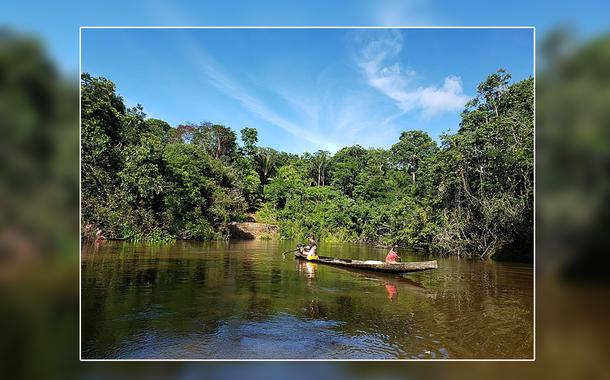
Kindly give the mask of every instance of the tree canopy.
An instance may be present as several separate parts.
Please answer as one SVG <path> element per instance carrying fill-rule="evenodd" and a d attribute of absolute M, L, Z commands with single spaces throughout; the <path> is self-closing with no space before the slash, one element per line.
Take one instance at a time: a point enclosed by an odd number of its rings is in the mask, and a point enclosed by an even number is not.
<path fill-rule="evenodd" d="M 256 213 L 259 220 L 278 223 L 281 238 L 302 238 L 312 233 L 322 240 L 401 244 L 438 253 L 486 257 L 514 252 L 531 258 L 533 237 L 533 82 L 531 78 L 513 84 L 506 70 L 499 70 L 485 79 L 477 88 L 477 95 L 465 106 L 457 133 L 442 135 L 438 142 L 421 130 L 405 130 L 389 149 L 348 146 L 332 154 L 326 150 L 296 155 L 257 145 L 259 132 L 253 127 L 240 130 L 241 147 L 234 131 L 229 127 L 210 122 L 186 123 L 173 128 L 162 120 L 147 118 L 142 107 L 127 108 L 111 81 L 83 74 L 82 79 L 82 221 L 103 229 L 110 237 L 150 240 L 195 239 L 220 239 L 228 237 L 228 223 L 245 219 L 247 211 Z"/>

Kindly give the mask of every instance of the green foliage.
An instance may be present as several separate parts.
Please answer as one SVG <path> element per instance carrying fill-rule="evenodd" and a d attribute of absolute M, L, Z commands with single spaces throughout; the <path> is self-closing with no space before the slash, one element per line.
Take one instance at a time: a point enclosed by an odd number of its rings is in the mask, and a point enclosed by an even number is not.
<path fill-rule="evenodd" d="M 427 133 L 420 131 L 407 131 L 402 132 L 398 143 L 394 144 L 391 149 L 392 159 L 398 169 L 405 170 L 412 178 L 412 182 L 416 182 L 416 174 L 419 170 L 422 162 L 432 159 L 438 149 L 436 144 Z"/>
<path fill-rule="evenodd" d="M 353 190 L 353 197 L 358 200 L 367 202 L 378 199 L 387 197 L 392 191 L 392 181 L 388 175 L 390 168 L 388 158 L 388 152 L 381 149 L 368 149 L 365 161 L 365 170 L 361 170 L 356 177 L 356 185 Z"/>
<path fill-rule="evenodd" d="M 272 175 L 274 174 L 277 167 L 277 162 L 279 157 L 279 153 L 275 150 L 271 148 L 257 148 L 256 151 L 254 161 L 255 161 L 256 169 L 258 173 L 261 186 L 261 193 L 264 194 L 265 192 L 265 187 L 269 180 Z"/>
<path fill-rule="evenodd" d="M 254 173 L 241 177 L 239 167 L 233 164 L 236 153 L 235 135 L 228 127 L 207 123 L 183 126 L 174 130 L 164 121 L 146 118 L 141 107 L 126 109 L 120 96 L 116 95 L 114 83 L 102 78 L 93 78 L 87 74 L 82 75 L 82 222 L 102 229 L 107 237 L 154 241 L 169 241 L 177 238 L 206 240 L 228 237 L 228 222 L 242 218 L 246 208 L 246 199 L 258 186 Z"/>
<path fill-rule="evenodd" d="M 338 151 L 333 157 L 333 171 L 331 181 L 331 185 L 337 188 L 349 197 L 352 197 L 355 188 L 358 183 L 357 180 L 359 174 L 364 170 L 368 154 L 367 150 L 357 144 L 356 146 L 350 147 L 346 147 Z"/>
<path fill-rule="evenodd" d="M 258 141 L 258 131 L 254 128 L 250 128 L 246 127 L 240 131 L 241 135 L 241 139 L 244 145 L 243 150 L 245 156 L 252 157 L 256 152 L 256 144 Z"/>
<path fill-rule="evenodd" d="M 433 239 L 432 248 L 440 252 L 484 256 L 490 256 L 511 246 L 523 246 L 519 240 L 533 241 L 533 82 L 531 78 L 510 86 L 507 85 L 509 75 L 500 71 L 490 77 L 480 86 L 478 95 L 463 113 L 461 127 L 457 134 L 443 137 L 443 148 L 436 161 L 440 168 L 438 175 L 439 202 L 437 206 L 441 216 L 439 226 L 441 232 Z"/>
<path fill-rule="evenodd" d="M 287 165 L 280 168 L 278 172 L 270 182 L 265 189 L 265 197 L 268 203 L 276 209 L 283 209 L 286 205 L 288 200 L 301 195 L 308 186 L 307 180 L 302 175 L 297 168 L 291 165 Z"/>
<path fill-rule="evenodd" d="M 285 207 L 277 213 L 280 226 L 281 237 L 303 239 L 307 236 L 312 234 L 320 240 L 332 240 L 348 241 L 357 239 L 353 232 L 352 221 L 347 211 L 352 205 L 353 201 L 332 187 L 307 186 L 301 194 L 292 194 L 288 197 Z"/>
<path fill-rule="evenodd" d="M 510 74 L 501 69 L 479 84 L 477 96 L 466 105 L 458 133 L 442 135 L 440 147 L 425 131 L 403 131 L 398 141 L 388 150 L 355 146 L 343 148 L 333 155 L 326 151 L 296 155 L 258 146 L 258 132 L 252 128 L 241 129 L 242 147 L 237 147 L 235 134 L 230 128 L 212 123 L 184 124 L 174 129 L 161 120 L 147 119 L 141 106 L 127 110 L 109 80 L 83 75 L 83 219 L 104 229 L 112 236 L 134 239 L 210 239 L 227 238 L 229 222 L 244 220 L 246 211 L 255 212 L 257 221 L 278 224 L 280 237 L 302 239 L 312 233 L 320 240 L 399 244 L 445 254 L 490 256 L 497 252 L 515 250 L 531 252 L 533 217 L 533 79 L 510 84 Z"/>
<path fill-rule="evenodd" d="M 310 168 L 309 172 L 312 179 L 312 182 L 316 184 L 316 186 L 324 186 L 327 182 L 327 178 L 329 170 L 329 166 L 331 163 L 330 156 L 330 152 L 321 150 L 317 150 L 311 157 L 309 161 Z"/>
<path fill-rule="evenodd" d="M 199 124 L 189 124 L 187 128 L 191 131 L 191 135 L 189 138 L 189 142 L 199 146 L 209 155 L 217 160 L 223 159 L 226 161 L 230 161 L 234 159 L 237 150 L 236 137 L 235 133 L 229 128 L 222 125 L 215 124 L 208 122 L 204 122 Z"/>

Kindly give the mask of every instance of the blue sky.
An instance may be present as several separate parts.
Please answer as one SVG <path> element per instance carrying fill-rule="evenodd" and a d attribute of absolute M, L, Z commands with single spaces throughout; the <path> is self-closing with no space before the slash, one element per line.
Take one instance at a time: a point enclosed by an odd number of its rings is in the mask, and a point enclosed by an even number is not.
<path fill-rule="evenodd" d="M 476 94 L 477 84 L 500 67 L 508 69 L 516 81 L 533 75 L 533 31 L 529 29 L 84 29 L 82 36 L 82 70 L 96 76 L 103 76 L 113 80 L 128 105 L 142 104 L 148 116 L 165 120 L 174 126 L 187 122 L 210 121 L 228 126 L 237 131 L 246 126 L 258 129 L 260 145 L 296 153 L 324 149 L 333 152 L 344 146 L 359 144 L 368 147 L 388 147 L 397 141 L 402 130 L 422 129 L 437 139 L 442 132 L 457 130 L 464 103 Z"/>
<path fill-rule="evenodd" d="M 55 2 L 47 2 L 32 0 L 5 0 L 0 3 L 0 26 L 5 26 L 42 37 L 52 54 L 63 70 L 77 78 L 78 60 L 78 27 L 86 25 L 138 25 L 142 26 L 161 25 L 331 25 L 343 26 L 384 25 L 423 26 L 536 26 L 538 37 L 543 37 L 550 31 L 562 25 L 572 25 L 582 38 L 587 38 L 608 31 L 608 3 L 600 0 L 583 0 L 576 2 L 545 0 L 534 1 L 524 0 L 515 0 L 508 2 L 494 2 L 479 0 L 445 1 L 441 0 L 360 0 L 338 1 L 318 0 L 296 1 L 274 0 L 225 0 L 221 1 L 201 0 L 120 0 L 88 1 L 66 0 Z"/>
<path fill-rule="evenodd" d="M 47 2 L 27 0 L 7 0 L 0 3 L 0 25 L 41 38 L 49 52 L 64 74 L 76 82 L 78 77 L 79 26 L 109 26 L 132 25 L 146 26 L 191 25 L 284 25 L 389 26 L 393 25 L 414 26 L 535 26 L 538 44 L 553 30 L 567 26 L 572 27 L 577 39 L 588 39 L 608 32 L 608 3 L 597 0 L 586 0 L 571 2 L 514 0 L 510 2 L 492 2 L 480 0 L 449 1 L 435 0 L 361 0 L 339 1 L 316 0 L 300 1 L 270 0 L 225 0 L 221 2 L 202 0 L 143 0 L 121 1 L 116 0 L 90 1 L 65 0 L 60 2 Z M 418 57 L 411 55 L 413 39 L 406 35 L 400 54 L 391 61 L 398 61 L 404 70 L 411 68 L 417 73 L 418 83 L 427 88 L 442 87 L 445 77 L 460 76 L 463 95 L 473 95 L 474 84 L 490 71 L 477 73 L 476 79 L 472 79 L 473 72 L 484 68 L 473 60 L 475 67 L 466 67 L 458 62 L 445 62 L 437 61 L 433 63 L 417 62 Z M 222 111 L 208 108 L 198 114 L 184 113 L 173 113 L 166 118 L 176 124 L 172 114 L 188 120 L 212 119 L 238 129 L 245 125 L 256 126 L 260 131 L 263 143 L 271 145 L 271 125 L 259 116 L 242 117 L 244 110 L 216 119 L 213 111 Z M 141 102 L 151 116 L 162 117 L 164 105 L 177 101 L 175 96 L 149 101 L 150 94 L 139 95 L 140 91 L 127 80 L 119 84 L 119 89 L 129 102 Z M 433 136 L 443 129 L 455 127 L 456 116 L 446 112 L 425 119 L 426 128 Z M 421 121 L 421 108 L 390 121 L 400 128 L 408 128 L 414 120 Z M 253 91 L 256 99 L 267 101 L 267 94 L 271 91 L 247 82 L 239 82 L 248 92 Z M 386 143 L 397 130 L 381 133 L 369 132 L 370 145 Z M 377 120 L 392 104 L 386 97 L 381 107 L 370 105 L 375 112 L 366 113 L 367 120 Z M 297 151 L 314 147 L 300 145 L 304 139 L 284 139 L 286 150 Z M 315 91 L 306 86 L 292 96 L 303 95 L 308 104 Z M 275 108 L 279 103 L 273 103 L 275 113 L 288 113 L 288 107 Z M 285 66 L 280 72 L 286 77 L 296 69 Z M 337 132 L 342 141 L 348 143 L 354 139 Z M 206 55 L 219 54 L 212 47 L 206 46 Z M 329 142 L 336 144 L 337 135 L 329 135 Z M 407 98 L 394 91 L 394 100 Z M 288 121 L 295 122 L 298 118 L 283 115 Z M 544 57 L 537 56 L 537 63 L 543 63 Z M 185 105 L 191 112 L 199 109 Z M 154 66 L 150 65 L 144 71 L 153 70 Z M 290 133 L 280 130 L 277 135 Z M 370 98 L 376 96 L 369 89 Z M 162 62 L 172 58 L 164 56 Z M 160 84 L 155 89 L 161 93 Z M 134 52 L 131 59 L 138 59 Z M 394 105 L 394 112 L 401 107 Z M 410 102 L 402 102 L 404 108 Z M 139 85 L 145 89 L 146 82 Z M 227 69 L 232 76 L 237 74 Z M 470 44 L 464 48 L 472 50 Z M 520 75 L 513 70 L 516 78 Z"/>

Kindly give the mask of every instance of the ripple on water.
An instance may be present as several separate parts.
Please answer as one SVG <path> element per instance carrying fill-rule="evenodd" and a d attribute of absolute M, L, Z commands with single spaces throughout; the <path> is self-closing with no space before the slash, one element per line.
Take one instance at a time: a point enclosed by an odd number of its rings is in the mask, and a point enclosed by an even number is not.
<path fill-rule="evenodd" d="M 125 358 L 161 358 L 165 357 L 196 358 L 222 358 L 226 359 L 255 358 L 293 358 L 306 359 L 311 358 L 346 359 L 388 359 L 406 356 L 405 351 L 388 343 L 384 337 L 378 334 L 361 332 L 352 335 L 338 331 L 342 324 L 335 321 L 305 319 L 286 314 L 279 314 L 268 320 L 255 322 L 231 319 L 223 323 L 212 333 L 177 335 L 149 332 L 122 341 L 114 356 Z"/>
<path fill-rule="evenodd" d="M 405 279 L 367 273 L 363 274 L 327 266 L 314 266 L 312 273 L 299 271 L 297 261 L 277 255 L 291 246 L 254 242 L 175 245 L 162 250 L 141 247 L 135 252 L 128 243 L 124 253 L 114 252 L 110 241 L 94 256 L 83 255 L 82 284 L 84 357 L 115 358 L 169 358 L 182 359 L 223 358 L 332 358 L 337 359 L 442 358 L 524 357 L 532 350 L 532 267 L 439 258 L 439 270 L 412 274 Z M 346 257 L 374 258 L 376 252 L 367 247 L 356 250 L 347 245 L 338 255 Z"/>

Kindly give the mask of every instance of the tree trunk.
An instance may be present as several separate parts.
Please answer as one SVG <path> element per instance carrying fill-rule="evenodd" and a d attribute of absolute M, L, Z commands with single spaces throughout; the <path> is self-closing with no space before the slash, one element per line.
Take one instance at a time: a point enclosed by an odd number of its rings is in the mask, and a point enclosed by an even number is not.
<path fill-rule="evenodd" d="M 483 199 L 485 194 L 484 191 L 484 170 L 483 165 L 480 165 L 480 188 L 481 198 Z"/>

